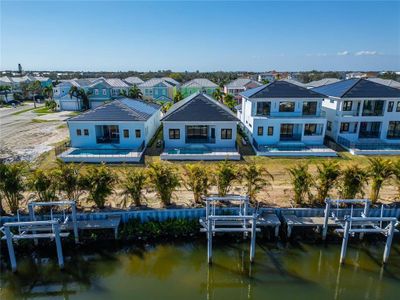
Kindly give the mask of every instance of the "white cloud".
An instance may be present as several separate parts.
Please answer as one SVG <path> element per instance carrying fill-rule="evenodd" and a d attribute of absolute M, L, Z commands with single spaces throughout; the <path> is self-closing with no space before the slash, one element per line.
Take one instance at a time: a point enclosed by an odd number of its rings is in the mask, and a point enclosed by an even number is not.
<path fill-rule="evenodd" d="M 345 51 L 339 52 L 336 54 L 340 56 L 345 56 L 350 54 L 350 52 L 346 50 Z"/>
<path fill-rule="evenodd" d="M 355 53 L 356 56 L 369 55 L 378 55 L 378 52 L 376 51 L 372 51 L 362 50 L 364 51 L 359 51 Z"/>

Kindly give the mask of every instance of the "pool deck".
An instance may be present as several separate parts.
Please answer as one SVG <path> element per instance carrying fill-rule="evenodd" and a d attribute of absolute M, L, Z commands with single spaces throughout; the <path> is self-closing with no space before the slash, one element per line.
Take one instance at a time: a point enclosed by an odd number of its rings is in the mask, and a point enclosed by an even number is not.
<path fill-rule="evenodd" d="M 225 160 L 240 160 L 241 156 L 238 151 L 234 148 L 221 148 L 219 149 L 213 149 L 209 152 L 205 153 L 170 153 L 167 151 L 175 150 L 177 149 L 167 149 L 159 156 L 163 160 L 168 160 L 191 161 L 202 161 Z"/>
<path fill-rule="evenodd" d="M 132 149 L 132 151 L 126 154 L 108 154 L 104 153 L 98 154 L 72 154 L 72 152 L 76 150 L 80 150 L 84 151 L 86 149 L 74 148 L 69 148 L 68 150 L 57 156 L 65 162 L 74 162 L 95 163 L 99 163 L 103 162 L 108 163 L 137 163 L 141 161 L 145 148 L 141 151 L 134 151 L 137 149 Z M 105 150 L 103 149 L 98 149 L 98 151 Z"/>
<path fill-rule="evenodd" d="M 276 156 L 274 157 L 282 156 L 286 157 L 290 156 L 295 157 L 336 157 L 337 153 L 333 150 L 323 145 L 318 146 L 305 146 L 305 149 L 298 149 L 294 148 L 289 150 L 290 149 L 278 150 L 269 150 L 268 147 L 273 148 L 275 146 L 260 146 L 258 147 L 264 150 L 256 150 L 256 154 L 259 156 Z"/>

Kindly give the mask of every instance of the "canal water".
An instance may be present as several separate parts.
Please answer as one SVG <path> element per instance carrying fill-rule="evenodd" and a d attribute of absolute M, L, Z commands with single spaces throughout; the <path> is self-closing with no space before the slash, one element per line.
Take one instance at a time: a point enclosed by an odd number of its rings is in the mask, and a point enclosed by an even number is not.
<path fill-rule="evenodd" d="M 339 266 L 340 244 L 278 243 L 259 242 L 256 251 L 256 260 L 254 264 L 249 263 L 249 244 L 226 241 L 218 243 L 216 238 L 212 267 L 206 263 L 206 241 L 198 241 L 190 243 L 161 244 L 125 248 L 117 251 L 99 249 L 89 254 L 81 253 L 67 253 L 66 267 L 64 271 L 59 270 L 54 256 L 47 261 L 41 259 L 23 258 L 18 261 L 18 273 L 14 274 L 3 269 L 0 276 L 1 289 L 0 300 L 17 299 L 124 299 L 191 299 L 308 299 L 383 299 L 387 300 L 400 299 L 400 247 L 398 240 L 393 246 L 389 265 L 384 268 L 381 265 L 383 243 L 349 245 L 346 265 Z"/>

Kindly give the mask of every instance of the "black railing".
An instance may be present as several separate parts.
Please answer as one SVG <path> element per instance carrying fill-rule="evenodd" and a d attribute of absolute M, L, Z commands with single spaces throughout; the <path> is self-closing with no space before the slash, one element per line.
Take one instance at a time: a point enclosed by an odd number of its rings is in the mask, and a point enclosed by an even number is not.
<path fill-rule="evenodd" d="M 96 140 L 97 143 L 100 144 L 118 144 L 120 143 L 120 139 L 118 138 L 99 137 L 97 137 Z"/>
<path fill-rule="evenodd" d="M 302 138 L 301 134 L 286 135 L 282 135 L 281 133 L 280 137 L 280 141 L 301 141 L 301 136 Z"/>
<path fill-rule="evenodd" d="M 215 143 L 215 138 L 190 138 L 186 137 L 185 142 L 189 144 L 191 143 L 194 144 L 208 144 Z"/>
<path fill-rule="evenodd" d="M 359 137 L 360 138 L 379 138 L 380 136 L 380 131 L 369 131 L 361 132 L 360 130 Z"/>

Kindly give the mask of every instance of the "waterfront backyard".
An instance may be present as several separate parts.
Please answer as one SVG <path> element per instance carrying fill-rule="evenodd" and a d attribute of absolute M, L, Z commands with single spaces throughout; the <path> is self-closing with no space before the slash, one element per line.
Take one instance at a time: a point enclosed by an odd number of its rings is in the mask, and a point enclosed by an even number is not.
<path fill-rule="evenodd" d="M 346 265 L 339 265 L 340 244 L 318 244 L 306 242 L 269 242 L 261 240 L 257 242 L 255 264 L 250 264 L 248 258 L 248 243 L 235 240 L 216 239 L 214 262 L 211 266 L 207 265 L 205 240 L 194 239 L 193 241 L 177 243 L 139 243 L 133 246 L 116 247 L 109 244 L 93 249 L 66 250 L 66 270 L 60 271 L 54 259 L 47 260 L 42 253 L 34 252 L 32 256 L 21 258 L 18 274 L 2 269 L 0 297 L 4 299 L 50 298 L 79 299 L 261 299 L 396 299 L 400 292 L 400 248 L 398 242 L 394 243 L 389 265 L 382 267 L 380 263 L 381 252 L 383 247 L 382 242 L 351 244 Z"/>

